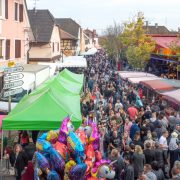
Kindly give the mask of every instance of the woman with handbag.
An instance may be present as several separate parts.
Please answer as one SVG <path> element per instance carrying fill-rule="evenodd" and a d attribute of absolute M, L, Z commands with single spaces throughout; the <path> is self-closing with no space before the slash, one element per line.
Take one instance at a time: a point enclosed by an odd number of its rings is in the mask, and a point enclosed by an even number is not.
<path fill-rule="evenodd" d="M 16 177 L 16 180 L 21 180 L 21 178 L 23 170 L 25 170 L 27 168 L 28 160 L 28 159 L 25 153 L 22 149 L 22 146 L 20 144 L 16 144 L 14 148 L 14 150 L 10 155 L 10 161 L 11 165 L 14 169 L 15 173 L 14 173 Z"/>

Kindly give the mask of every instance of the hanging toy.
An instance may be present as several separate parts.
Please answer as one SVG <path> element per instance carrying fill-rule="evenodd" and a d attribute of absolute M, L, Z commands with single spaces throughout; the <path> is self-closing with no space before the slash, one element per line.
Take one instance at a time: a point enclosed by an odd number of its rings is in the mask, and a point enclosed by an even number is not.
<path fill-rule="evenodd" d="M 114 179 L 115 173 L 115 171 L 109 166 L 110 162 L 109 160 L 102 160 L 100 161 L 95 163 L 95 165 L 92 170 L 91 173 L 92 177 L 99 179 L 101 178 L 110 179 Z"/>
<path fill-rule="evenodd" d="M 72 168 L 76 165 L 75 161 L 71 160 L 70 161 L 66 163 L 64 173 L 64 180 L 69 180 L 69 175 L 71 171 Z"/>
<path fill-rule="evenodd" d="M 82 164 L 78 164 L 71 169 L 73 170 L 71 170 L 69 175 L 70 179 L 71 180 L 83 180 L 84 179 L 87 167 L 88 166 L 84 163 L 80 163 Z"/>
<path fill-rule="evenodd" d="M 92 142 L 93 146 L 93 147 L 95 151 L 98 150 L 99 150 L 100 134 L 99 135 L 97 124 L 91 121 L 92 120 L 87 120 L 84 125 L 85 126 L 84 129 L 85 133 L 87 137 L 87 141 L 90 145 Z"/>
<path fill-rule="evenodd" d="M 50 158 L 51 164 L 53 167 L 53 169 L 60 173 L 63 173 L 64 171 L 65 165 L 65 161 L 64 160 L 57 151 L 53 148 L 51 148 L 49 154 L 50 152 Z"/>
<path fill-rule="evenodd" d="M 47 179 L 48 180 L 61 180 L 61 179 L 57 172 L 53 170 L 48 174 Z"/>
<path fill-rule="evenodd" d="M 48 173 L 50 168 L 49 163 L 45 157 L 39 152 L 35 152 L 37 153 L 34 155 L 36 155 L 36 159 L 38 163 L 39 168 L 43 171 L 47 173 Z"/>
<path fill-rule="evenodd" d="M 62 143 L 61 144 L 58 140 L 53 146 L 55 149 L 61 156 L 64 160 L 66 162 L 68 162 L 69 158 L 69 153 L 66 145 Z"/>
<path fill-rule="evenodd" d="M 74 131 L 74 127 L 71 122 L 71 120 L 69 116 L 67 116 L 62 122 L 59 133 L 58 140 L 60 142 L 66 145 L 67 145 L 67 136 L 69 132 L 73 132 Z"/>
<path fill-rule="evenodd" d="M 58 135 L 57 131 L 54 131 L 52 130 L 48 132 L 47 135 L 46 140 L 52 144 L 55 144 L 58 138 Z"/>
<path fill-rule="evenodd" d="M 70 152 L 74 157 L 77 163 L 81 163 L 84 156 L 84 147 L 81 141 L 77 135 L 73 132 L 69 132 L 68 136 L 67 137 L 67 145 L 68 149 Z"/>
<path fill-rule="evenodd" d="M 38 138 L 36 145 L 36 149 L 40 151 L 48 153 L 52 147 L 52 145 L 47 141 L 43 139 Z"/>

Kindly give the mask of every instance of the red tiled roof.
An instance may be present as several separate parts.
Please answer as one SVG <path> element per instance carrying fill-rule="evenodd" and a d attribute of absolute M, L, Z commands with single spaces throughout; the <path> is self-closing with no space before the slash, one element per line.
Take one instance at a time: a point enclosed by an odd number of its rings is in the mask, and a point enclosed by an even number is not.
<path fill-rule="evenodd" d="M 164 48 L 169 48 L 169 47 L 172 42 L 176 42 L 177 41 L 177 37 L 152 37 L 152 38 L 156 43 L 158 45 Z M 180 39 L 177 44 L 180 45 Z"/>

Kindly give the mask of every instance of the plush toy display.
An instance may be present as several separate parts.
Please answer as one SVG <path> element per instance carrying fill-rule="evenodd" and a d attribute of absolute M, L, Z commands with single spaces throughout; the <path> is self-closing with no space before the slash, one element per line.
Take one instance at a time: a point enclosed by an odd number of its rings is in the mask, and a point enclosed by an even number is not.
<path fill-rule="evenodd" d="M 112 167 L 109 167 L 110 161 L 102 159 L 102 155 L 99 151 L 99 144 L 100 136 L 98 131 L 97 124 L 88 119 L 84 124 L 82 124 L 74 133 L 74 126 L 72 125 L 70 117 L 68 115 L 63 121 L 60 129 L 55 131 L 53 130 L 43 134 L 38 139 L 36 145 L 37 151 L 35 154 L 36 158 L 36 162 L 35 175 L 34 179 L 38 179 L 38 176 L 41 176 L 41 174 L 46 175 L 47 180 L 75 180 L 106 179 L 114 179 L 115 173 L 112 169 Z"/>

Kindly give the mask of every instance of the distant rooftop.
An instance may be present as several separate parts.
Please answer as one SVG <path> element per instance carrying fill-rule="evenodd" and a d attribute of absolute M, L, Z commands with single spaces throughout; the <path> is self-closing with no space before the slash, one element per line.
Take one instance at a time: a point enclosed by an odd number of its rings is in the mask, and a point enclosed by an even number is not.
<path fill-rule="evenodd" d="M 78 40 L 79 35 L 79 31 L 80 25 L 76 22 L 70 18 L 56 18 L 55 20 L 56 24 L 57 24 L 59 25 L 61 29 L 77 38 Z"/>

